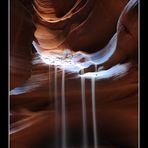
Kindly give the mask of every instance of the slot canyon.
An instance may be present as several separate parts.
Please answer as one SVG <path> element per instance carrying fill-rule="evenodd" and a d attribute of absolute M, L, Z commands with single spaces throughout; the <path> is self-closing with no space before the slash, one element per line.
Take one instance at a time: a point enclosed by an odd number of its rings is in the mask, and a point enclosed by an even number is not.
<path fill-rule="evenodd" d="M 138 13 L 139 0 L 11 0 L 10 3 L 10 95 L 10 144 L 11 148 L 138 148 L 138 87 L 139 83 L 138 74 L 139 69 L 138 62 L 138 53 L 139 49 L 138 42 L 138 27 L 139 22 Z"/>

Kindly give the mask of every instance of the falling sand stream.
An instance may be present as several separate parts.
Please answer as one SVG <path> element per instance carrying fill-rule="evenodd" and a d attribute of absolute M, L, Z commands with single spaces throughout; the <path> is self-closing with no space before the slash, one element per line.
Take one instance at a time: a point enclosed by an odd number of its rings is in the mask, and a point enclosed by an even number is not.
<path fill-rule="evenodd" d="M 87 136 L 87 126 L 86 111 L 86 104 L 85 89 L 85 78 L 83 77 L 81 77 L 81 87 L 82 101 L 82 115 L 83 129 L 83 135 L 82 133 L 83 137 L 83 148 L 87 148 L 88 147 L 87 138 L 88 134 Z M 84 74 L 84 70 L 82 68 L 81 73 L 82 74 Z"/>
<path fill-rule="evenodd" d="M 62 98 L 61 102 L 62 100 L 61 106 L 62 104 L 61 109 L 62 113 L 61 111 L 62 118 L 61 116 L 62 120 L 62 138 L 61 136 L 62 140 L 62 148 L 67 148 L 66 141 L 66 137 L 67 139 L 66 134 L 66 117 L 65 102 L 65 70 L 63 67 L 62 72 L 62 87 L 61 92 L 62 96 L 61 100 Z"/>
<path fill-rule="evenodd" d="M 96 115 L 95 100 L 95 79 L 96 78 L 92 77 L 91 82 L 91 86 L 92 100 L 92 114 L 93 124 L 93 128 L 94 142 L 94 148 L 98 148 L 98 143 L 97 130 L 96 119 Z"/>
<path fill-rule="evenodd" d="M 55 69 L 54 73 L 55 71 L 54 78 L 54 97 L 55 101 L 54 99 L 55 103 L 55 136 L 56 134 L 55 141 L 55 148 L 59 148 L 59 142 L 60 144 L 59 139 L 59 128 L 58 124 L 59 120 L 59 113 L 58 98 L 58 84 L 57 86 L 58 82 L 57 83 L 58 79 L 57 78 L 58 70 L 56 66 L 54 66 L 54 71 Z"/>

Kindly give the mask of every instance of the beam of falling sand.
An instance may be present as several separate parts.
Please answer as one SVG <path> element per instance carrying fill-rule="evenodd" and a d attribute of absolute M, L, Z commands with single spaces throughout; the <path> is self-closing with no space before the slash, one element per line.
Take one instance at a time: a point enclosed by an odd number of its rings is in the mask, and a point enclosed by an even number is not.
<path fill-rule="evenodd" d="M 81 85 L 82 99 L 82 115 L 83 129 L 83 148 L 87 148 L 88 143 L 87 142 L 87 127 L 86 112 L 86 102 L 85 98 L 86 100 L 85 95 L 85 78 L 83 77 L 81 77 Z M 81 74 L 84 74 L 84 69 L 82 69 L 81 72 Z"/>
<path fill-rule="evenodd" d="M 55 133 L 56 137 L 55 142 L 55 147 L 58 148 L 59 148 L 59 128 L 58 124 L 59 120 L 58 121 L 59 117 L 58 119 L 59 115 L 58 117 L 59 113 L 58 104 L 57 89 L 58 90 L 57 86 L 58 88 L 57 83 L 57 68 L 55 64 L 54 69 L 55 69 L 54 84 L 54 92 L 55 106 Z"/>
<path fill-rule="evenodd" d="M 97 129 L 96 120 L 96 116 L 95 101 L 95 77 L 92 77 L 91 82 L 92 96 L 92 113 L 93 123 L 93 127 L 94 141 L 94 148 L 98 148 L 98 142 Z"/>
<path fill-rule="evenodd" d="M 61 99 L 62 103 L 61 101 L 62 105 L 62 108 L 61 106 L 62 110 L 62 138 L 61 136 L 62 140 L 62 148 L 66 148 L 67 147 L 66 144 L 66 118 L 65 103 L 65 70 L 63 67 L 62 72 L 62 90 L 61 88 L 62 93 L 61 91 L 62 97 L 62 101 Z"/>

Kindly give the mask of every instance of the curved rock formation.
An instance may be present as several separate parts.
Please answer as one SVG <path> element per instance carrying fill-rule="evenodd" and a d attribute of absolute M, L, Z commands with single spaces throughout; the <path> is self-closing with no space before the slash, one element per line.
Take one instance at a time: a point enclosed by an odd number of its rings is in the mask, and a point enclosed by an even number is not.
<path fill-rule="evenodd" d="M 10 35 L 10 49 L 11 47 L 10 54 L 10 87 L 13 88 L 14 88 L 21 85 L 22 84 L 28 79 L 31 73 L 31 57 L 32 59 L 31 50 L 31 46 L 33 38 L 34 27 L 31 19 L 31 15 L 27 12 L 25 8 L 18 0 L 15 0 L 11 2 L 11 9 L 10 16 L 11 14 Z"/>
<path fill-rule="evenodd" d="M 55 13 L 61 8 L 54 6 L 56 2 L 51 0 L 52 1 L 46 0 L 48 1 L 35 0 L 34 5 L 38 18 L 36 21 L 37 23 L 35 35 L 43 51 L 54 49 L 62 49 L 67 48 L 78 51 L 81 50 L 88 52 L 97 51 L 104 47 L 113 35 L 116 29 L 116 24 L 118 20 L 120 14 L 127 2 L 128 1 L 114 0 L 109 1 L 105 0 L 101 1 L 99 0 L 77 0 L 71 9 L 67 10 L 70 7 L 66 7 L 67 13 L 59 18 Z M 49 37 L 47 38 L 44 36 L 45 32 Z M 62 2 L 64 1 L 59 1 L 59 6 Z"/>

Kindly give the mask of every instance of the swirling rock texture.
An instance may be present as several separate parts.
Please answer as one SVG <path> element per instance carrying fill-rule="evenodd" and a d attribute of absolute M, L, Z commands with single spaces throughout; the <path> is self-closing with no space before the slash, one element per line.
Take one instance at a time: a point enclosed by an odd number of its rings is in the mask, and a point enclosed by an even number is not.
<path fill-rule="evenodd" d="M 10 36 L 11 34 L 10 43 L 10 49 L 11 47 L 10 54 L 10 79 L 11 79 L 10 83 L 10 87 L 13 88 L 14 88 L 24 83 L 29 77 L 31 73 L 31 42 L 33 38 L 33 33 L 34 27 L 31 21 L 31 17 L 27 11 L 25 9 L 22 4 L 18 1 L 15 1 L 11 2 L 11 11 L 10 13 L 11 17 Z M 30 31 L 25 31 L 28 30 Z M 27 35 L 27 39 L 26 37 Z"/>
<path fill-rule="evenodd" d="M 10 140 L 11 148 L 51 148 L 55 147 L 56 138 L 60 139 L 61 131 L 62 85 L 62 69 L 53 65 L 48 65 L 41 57 L 50 57 L 51 51 L 55 51 L 69 49 L 76 53 L 81 52 L 89 54 L 96 52 L 101 51 L 106 47 L 111 48 L 115 43 L 115 52 L 105 61 L 97 65 L 98 67 L 103 66 L 103 71 L 110 71 L 111 68 L 118 64 L 131 63 L 128 71 L 121 77 L 117 77 L 101 78 L 95 81 L 95 92 L 97 127 L 99 147 L 117 148 L 121 147 L 134 148 L 138 147 L 138 1 L 136 0 L 72 0 L 36 0 L 32 1 L 14 0 L 11 3 L 11 38 L 10 61 L 10 121 Z M 65 90 L 66 118 L 68 137 L 69 148 L 75 147 L 76 148 L 82 147 L 82 111 L 81 88 L 81 76 L 76 72 L 71 72 L 65 71 Z M 87 78 L 85 82 L 86 98 L 88 141 L 88 147 L 93 147 L 92 113 L 91 90 L 91 80 Z M 57 108 L 55 105 L 55 80 L 57 80 L 57 101 L 58 99 Z M 93 65 L 90 65 L 83 72 L 95 71 Z M 32 40 L 35 43 L 37 51 L 32 48 Z M 85 58 L 81 56 L 80 63 L 85 62 Z M 61 148 L 61 143 L 59 139 L 59 145 L 56 147 Z M 55 75 L 55 70 L 57 70 L 57 79 Z M 97 56 L 97 61 L 101 58 Z"/>

